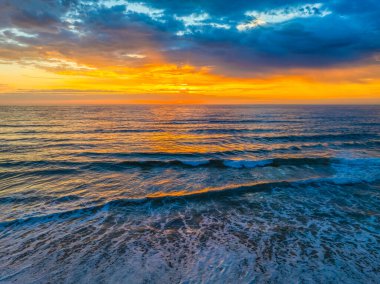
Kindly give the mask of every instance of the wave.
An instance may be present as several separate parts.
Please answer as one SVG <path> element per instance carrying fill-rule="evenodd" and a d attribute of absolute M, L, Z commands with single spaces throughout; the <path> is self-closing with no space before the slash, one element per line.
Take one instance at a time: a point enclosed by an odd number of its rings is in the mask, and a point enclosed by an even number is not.
<path fill-rule="evenodd" d="M 278 120 L 258 119 L 234 120 L 199 120 L 195 120 L 187 119 L 189 120 L 185 120 L 169 121 L 164 124 L 273 124 L 282 123 L 280 124 L 289 123 L 301 123 L 304 121 L 296 120 Z"/>
<path fill-rule="evenodd" d="M 255 160 L 245 159 L 184 159 L 162 160 L 130 160 L 126 161 L 109 163 L 105 162 L 93 162 L 84 167 L 103 167 L 106 169 L 116 167 L 142 167 L 146 168 L 161 167 L 169 167 L 173 166 L 182 167 L 195 167 L 218 168 L 252 169 L 258 167 L 268 167 L 295 166 L 318 165 L 330 165 L 334 163 L 351 163 L 367 161 L 372 164 L 376 164 L 380 163 L 380 159 L 373 158 L 355 159 L 350 159 L 326 157 L 308 158 L 300 157 L 302 158 L 279 158 Z"/>
<path fill-rule="evenodd" d="M 103 210 L 107 212 L 110 208 L 119 207 L 132 207 L 144 205 L 148 203 L 152 206 L 163 206 L 175 202 L 186 204 L 190 202 L 208 201 L 236 195 L 240 195 L 255 192 L 269 191 L 277 189 L 294 188 L 300 186 L 314 186 L 318 187 L 323 184 L 344 185 L 351 185 L 366 184 L 366 182 L 361 180 L 345 180 L 333 178 L 317 178 L 301 180 L 292 180 L 261 182 L 257 182 L 249 184 L 244 184 L 213 188 L 206 188 L 194 191 L 182 191 L 163 193 L 153 193 L 140 198 L 125 198 L 112 200 L 99 205 L 75 209 L 67 211 L 53 213 L 46 215 L 42 215 L 23 218 L 0 222 L 0 228 L 4 229 L 15 226 L 26 224 L 46 222 L 68 218 L 82 217 L 84 215 L 91 215 Z"/>
<path fill-rule="evenodd" d="M 242 139 L 247 139 L 255 141 L 266 142 L 312 142 L 323 141 L 330 142 L 328 141 L 352 140 L 356 141 L 366 139 L 378 139 L 380 136 L 375 133 L 372 134 L 368 133 L 364 134 L 358 133 L 345 133 L 341 134 L 327 134 L 295 135 L 270 136 L 260 137 L 239 137 Z"/>
<path fill-rule="evenodd" d="M 245 168 L 249 169 L 251 168 L 268 166 L 277 167 L 288 165 L 302 166 L 303 165 L 328 165 L 336 159 L 328 158 L 281 158 L 257 160 L 241 159 L 193 159 L 195 158 L 188 159 L 184 158 L 182 159 L 160 160 L 129 160 L 120 162 L 112 161 L 73 162 L 67 161 L 31 161 L 27 162 L 21 161 L 0 163 L 0 167 L 8 168 L 24 166 L 29 167 L 61 167 L 63 168 L 45 169 L 38 169 L 31 171 L 26 171 L 22 172 L 18 171 L 14 173 L 34 173 L 43 175 L 58 174 L 75 174 L 79 169 L 86 170 L 97 169 L 112 170 L 130 167 L 141 167 L 145 168 L 162 167 L 171 167 L 175 166 L 180 167 L 196 167 L 219 168 L 231 168 L 240 169 Z M 2 173 L 1 175 L 8 173 Z"/>
<path fill-rule="evenodd" d="M 331 146 L 345 147 L 349 148 L 350 147 L 355 147 L 359 148 L 364 147 L 368 148 L 375 147 L 379 147 L 380 145 L 380 141 L 378 140 L 372 140 L 374 141 L 360 142 L 355 141 L 349 142 L 345 142 L 338 144 L 334 145 L 334 144 Z"/>
<path fill-rule="evenodd" d="M 121 170 L 132 167 L 150 168 L 163 167 L 173 167 L 192 168 L 196 167 L 211 168 L 253 169 L 259 167 L 303 166 L 316 166 L 321 165 L 328 166 L 334 164 L 346 164 L 351 165 L 358 164 L 372 166 L 380 166 L 380 158 L 359 158 L 353 159 L 330 157 L 317 157 L 313 158 L 301 157 L 293 157 L 291 158 L 281 158 L 250 160 L 252 159 L 217 159 L 195 158 L 187 158 L 163 160 L 158 159 L 154 160 L 128 160 L 119 162 L 117 161 L 97 161 L 81 162 L 59 161 L 31 161 L 27 162 L 23 161 L 7 162 L 0 163 L 0 167 L 8 168 L 24 166 L 25 167 L 48 167 L 45 169 L 39 169 L 28 171 L 20 171 L 12 172 L 16 174 L 60 175 L 66 175 L 75 174 L 80 170 Z M 0 174 L 0 177 L 7 177 L 13 173 L 9 171 Z M 60 168 L 48 168 L 50 167 L 62 167 Z"/>
<path fill-rule="evenodd" d="M 216 129 L 193 129 L 186 131 L 190 133 L 201 134 L 227 134 L 246 133 L 270 133 L 282 131 L 279 129 L 259 129 L 239 128 L 228 128 L 223 129 L 220 128 Z"/>
<path fill-rule="evenodd" d="M 61 196 L 59 197 L 51 195 L 20 196 L 10 196 L 0 197 L 0 204 L 25 204 L 39 202 L 47 202 L 62 203 L 76 201 L 81 199 L 82 197 L 79 196 L 74 194 L 70 194 L 70 195 Z"/>
<path fill-rule="evenodd" d="M 13 131 L 12 134 L 43 134 L 58 135 L 79 134 L 111 134 L 116 133 L 114 134 L 121 133 L 155 133 L 164 132 L 164 130 L 160 129 L 96 129 L 92 130 L 80 130 L 74 131 L 76 130 L 59 131 L 37 130 L 31 130 Z M 7 135 L 7 132 L 2 133 Z"/>
<path fill-rule="evenodd" d="M 1 124 L 0 127 L 5 128 L 26 128 L 43 127 L 61 127 L 65 125 L 59 124 Z"/>
<path fill-rule="evenodd" d="M 25 203 L 29 203 L 38 202 L 46 199 L 44 198 L 46 197 L 34 196 L 25 197 L 19 196 L 7 196 L 5 197 L 0 197 L 0 204 L 5 204 L 9 203 L 16 204 L 21 203 L 21 204 Z"/>
<path fill-rule="evenodd" d="M 199 159 L 197 160 L 194 159 L 190 160 L 174 160 L 162 161 L 158 160 L 134 161 L 125 161 L 118 164 L 124 166 L 154 167 L 177 166 L 186 167 L 190 167 L 227 168 L 253 168 L 261 166 L 265 166 L 274 165 L 274 160 L 240 160 L 218 159 Z"/>
<path fill-rule="evenodd" d="M 178 153 L 162 152 L 128 152 L 114 153 L 110 152 L 106 153 L 92 152 L 86 151 L 76 154 L 79 157 L 83 156 L 88 157 L 123 158 L 154 158 L 161 159 L 165 158 L 169 159 L 186 158 L 204 158 L 208 159 L 209 157 L 218 156 L 236 156 L 248 154 L 265 154 L 273 152 L 284 151 L 299 151 L 303 149 L 318 148 L 322 147 L 323 145 L 319 143 L 314 145 L 304 145 L 294 146 L 294 145 L 282 147 L 271 149 L 265 148 L 261 148 L 249 150 L 231 150 L 208 152 L 204 153 L 196 152 L 182 152 Z"/>

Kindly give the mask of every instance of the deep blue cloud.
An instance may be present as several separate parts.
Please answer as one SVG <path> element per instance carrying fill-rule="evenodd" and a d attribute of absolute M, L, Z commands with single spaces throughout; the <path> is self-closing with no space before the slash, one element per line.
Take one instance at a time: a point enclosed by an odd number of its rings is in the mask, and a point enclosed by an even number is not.
<path fill-rule="evenodd" d="M 238 72 L 263 72 L 276 68 L 328 66 L 338 64 L 357 64 L 364 61 L 376 64 L 374 56 L 380 52 L 380 1 L 368 0 L 357 1 L 347 0 L 337 0 L 328 2 L 299 0 L 261 0 L 257 1 L 235 0 L 184 1 L 170 0 L 157 1 L 153 0 L 140 1 L 106 0 L 101 1 L 83 0 L 32 0 L 28 1 L 16 0 L 0 0 L 0 59 L 22 59 L 26 53 L 29 57 L 41 56 L 41 48 L 56 51 L 66 56 L 77 56 L 88 54 L 106 58 L 110 64 L 136 64 L 136 59 L 120 57 L 120 54 L 141 53 L 154 49 L 168 60 L 177 64 L 188 63 L 200 66 L 215 66 L 216 70 L 234 70 Z M 149 62 L 149 57 L 139 60 L 144 63 Z"/>

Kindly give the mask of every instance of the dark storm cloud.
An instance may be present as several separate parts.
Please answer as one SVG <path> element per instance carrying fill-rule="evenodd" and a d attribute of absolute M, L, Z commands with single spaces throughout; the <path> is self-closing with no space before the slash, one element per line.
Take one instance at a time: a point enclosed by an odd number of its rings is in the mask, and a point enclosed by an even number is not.
<path fill-rule="evenodd" d="M 172 63 L 215 66 L 216 70 L 235 70 L 231 72 L 266 72 L 277 68 L 326 66 L 337 64 L 356 64 L 360 61 L 371 62 L 373 56 L 380 52 L 380 2 L 371 0 L 356 1 L 340 0 L 326 2 L 297 0 L 285 1 L 276 0 L 258 1 L 235 0 L 185 1 L 170 0 L 156 1 L 151 0 L 141 1 L 106 0 L 102 1 L 80 0 L 52 1 L 34 0 L 29 1 L 15 0 L 0 0 L 0 59 L 8 59 L 42 58 L 48 53 L 55 52 L 75 60 L 82 57 L 112 65 L 148 63 L 153 52 L 159 54 Z M 135 59 L 127 54 L 149 54 L 146 58 Z"/>

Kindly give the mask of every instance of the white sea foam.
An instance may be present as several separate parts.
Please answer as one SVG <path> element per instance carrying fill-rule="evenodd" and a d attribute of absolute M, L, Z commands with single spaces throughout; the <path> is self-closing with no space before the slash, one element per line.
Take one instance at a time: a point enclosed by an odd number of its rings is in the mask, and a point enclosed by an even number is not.
<path fill-rule="evenodd" d="M 253 168 L 268 165 L 272 163 L 272 160 L 268 159 L 266 160 L 225 160 L 223 163 L 225 166 L 233 168 Z"/>
<path fill-rule="evenodd" d="M 336 183 L 359 182 L 372 182 L 380 179 L 380 158 L 360 158 L 339 158 L 334 162 L 332 163 L 332 167 L 335 171 L 334 179 Z"/>

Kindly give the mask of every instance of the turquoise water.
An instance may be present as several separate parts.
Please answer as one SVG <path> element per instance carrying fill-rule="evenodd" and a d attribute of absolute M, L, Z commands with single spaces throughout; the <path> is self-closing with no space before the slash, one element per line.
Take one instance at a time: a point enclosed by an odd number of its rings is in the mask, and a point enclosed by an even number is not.
<path fill-rule="evenodd" d="M 380 272 L 380 106 L 145 106 L 78 107 L 0 107 L 0 282 L 9 283 L 106 283 L 328 283 L 379 283 Z"/>

